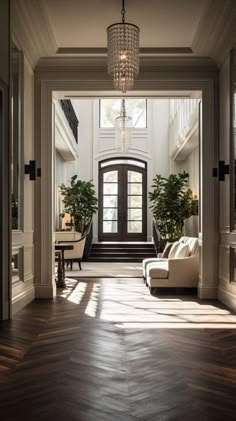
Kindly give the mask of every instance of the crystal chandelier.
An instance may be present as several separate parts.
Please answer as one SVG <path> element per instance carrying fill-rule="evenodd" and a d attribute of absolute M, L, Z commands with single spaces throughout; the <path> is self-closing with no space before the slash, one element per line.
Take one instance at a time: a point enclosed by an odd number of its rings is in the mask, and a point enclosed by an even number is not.
<path fill-rule="evenodd" d="M 117 150 L 122 151 L 120 152 L 125 152 L 128 150 L 130 139 L 131 141 L 132 135 L 132 118 L 128 116 L 127 115 L 125 105 L 125 99 L 122 99 L 121 108 L 121 113 L 119 117 L 117 117 L 115 122 L 116 138 Z"/>
<path fill-rule="evenodd" d="M 115 89 L 122 91 L 124 93 L 133 87 L 134 79 L 139 74 L 139 34 L 140 30 L 139 27 L 133 24 L 125 22 L 125 9 L 124 0 L 122 0 L 122 8 L 121 12 L 122 18 L 122 22 L 117 23 L 110 25 L 107 29 L 108 60 L 108 73 L 113 77 Z"/>

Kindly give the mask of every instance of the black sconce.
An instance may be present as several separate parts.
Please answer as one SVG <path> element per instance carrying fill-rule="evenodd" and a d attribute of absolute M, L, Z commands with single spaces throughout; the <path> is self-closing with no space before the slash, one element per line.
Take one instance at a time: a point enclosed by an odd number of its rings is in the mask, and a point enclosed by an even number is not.
<path fill-rule="evenodd" d="M 218 168 L 213 168 L 213 177 L 217 178 L 218 176 L 220 182 L 225 180 L 225 175 L 229 175 L 229 169 L 230 171 L 229 165 L 225 164 L 225 161 L 221 161 L 220 159 L 218 166 Z"/>
<path fill-rule="evenodd" d="M 29 164 L 25 164 L 25 174 L 27 174 L 29 175 L 29 179 L 35 181 L 37 177 L 41 177 L 41 168 L 37 168 L 36 162 L 35 160 L 31 160 L 30 159 Z"/>

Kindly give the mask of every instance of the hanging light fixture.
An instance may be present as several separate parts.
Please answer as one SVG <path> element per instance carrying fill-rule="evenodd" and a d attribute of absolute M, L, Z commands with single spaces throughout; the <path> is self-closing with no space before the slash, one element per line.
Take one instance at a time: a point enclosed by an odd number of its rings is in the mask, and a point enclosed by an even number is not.
<path fill-rule="evenodd" d="M 121 12 L 122 18 L 122 22 L 117 23 L 110 25 L 107 29 L 108 59 L 108 73 L 113 77 L 115 89 L 122 91 L 124 93 L 133 87 L 134 79 L 139 74 L 139 34 L 140 30 L 138 26 L 127 22 L 125 22 L 125 2 L 122 0 L 122 8 Z"/>
<path fill-rule="evenodd" d="M 117 150 L 118 150 L 122 152 L 126 152 L 128 149 L 130 141 L 132 137 L 132 118 L 128 116 L 127 115 L 125 105 L 125 99 L 122 99 L 121 106 L 121 112 L 120 116 L 116 118 L 115 124 L 116 136 Z"/>

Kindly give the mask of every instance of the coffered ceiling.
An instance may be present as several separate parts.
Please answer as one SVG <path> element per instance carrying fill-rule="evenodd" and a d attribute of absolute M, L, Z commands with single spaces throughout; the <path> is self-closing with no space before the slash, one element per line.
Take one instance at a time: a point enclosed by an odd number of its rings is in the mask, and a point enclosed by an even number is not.
<path fill-rule="evenodd" d="M 126 0 L 126 20 L 136 24 L 140 27 L 140 56 L 146 58 L 163 56 L 167 58 L 176 56 L 211 59 L 217 64 L 221 64 L 236 39 L 236 0 Z M 120 20 L 121 0 L 12 0 L 12 23 L 13 39 L 18 47 L 23 49 L 34 68 L 41 58 L 67 58 L 72 55 L 76 57 L 106 57 L 106 27 Z"/>

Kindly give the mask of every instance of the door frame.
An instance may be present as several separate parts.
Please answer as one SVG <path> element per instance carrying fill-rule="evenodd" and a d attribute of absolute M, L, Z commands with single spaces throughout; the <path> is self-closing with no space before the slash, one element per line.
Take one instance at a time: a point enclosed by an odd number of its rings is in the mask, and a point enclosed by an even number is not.
<path fill-rule="evenodd" d="M 121 156 L 119 157 L 109 158 L 99 161 L 98 170 L 98 231 L 98 237 L 99 241 L 120 241 L 124 242 L 133 241 L 147 241 L 147 163 L 143 160 L 127 156 Z M 117 235 L 111 234 L 103 234 L 102 224 L 103 220 L 102 216 L 103 212 L 102 198 L 103 194 L 103 174 L 106 170 L 110 170 L 125 167 L 135 168 L 140 170 L 139 171 L 143 176 L 143 192 L 142 196 L 143 200 L 143 206 L 142 233 L 138 234 L 128 235 L 124 236 L 124 233 L 119 234 L 119 229 Z M 104 163 L 111 161 L 118 161 L 120 160 L 130 160 L 142 163 L 144 167 L 132 164 L 114 164 L 107 166 L 104 169 L 100 166 Z M 124 200 L 127 196 L 127 191 L 125 190 L 123 197 L 117 198 Z M 124 218 L 122 214 L 121 216 L 118 209 L 118 226 L 120 218 Z M 124 184 L 124 180 L 122 180 L 120 184 Z M 118 180 L 118 187 L 120 183 L 120 180 Z M 122 178 L 124 175 L 122 173 Z"/>
<path fill-rule="evenodd" d="M 197 91 L 202 93 L 203 107 L 202 111 L 203 133 L 201 147 L 201 159 L 202 163 L 200 181 L 202 206 L 200 211 L 201 225 L 202 232 L 199 233 L 200 253 L 200 272 L 198 288 L 198 294 L 200 298 L 217 298 L 218 274 L 219 232 L 219 206 L 218 197 L 219 185 L 218 180 L 212 178 L 212 168 L 217 166 L 219 154 L 219 144 L 218 115 L 219 101 L 218 94 L 219 76 L 217 67 L 208 58 L 191 58 L 160 58 L 144 59 L 133 91 L 126 94 L 126 96 L 147 97 L 158 97 L 169 91 Z M 82 97 L 121 96 L 120 92 L 114 91 L 112 83 L 107 74 L 106 58 L 97 57 L 93 59 L 67 57 L 65 61 L 61 58 L 45 59 L 40 61 L 35 73 L 35 153 L 36 159 L 41 165 L 42 171 L 41 182 L 35 188 L 35 219 L 37 223 L 35 229 L 35 289 L 36 297 L 49 298 L 55 295 L 53 234 L 54 221 L 53 208 L 54 166 L 53 158 L 54 150 L 54 140 L 52 136 L 52 101 L 54 92 L 61 92 Z"/>

